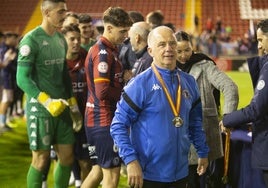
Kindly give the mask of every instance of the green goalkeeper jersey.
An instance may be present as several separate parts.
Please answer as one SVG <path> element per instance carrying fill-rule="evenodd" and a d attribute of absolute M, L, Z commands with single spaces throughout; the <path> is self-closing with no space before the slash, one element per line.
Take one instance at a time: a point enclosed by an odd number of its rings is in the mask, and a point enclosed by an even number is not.
<path fill-rule="evenodd" d="M 38 94 L 41 92 L 45 92 L 53 98 L 56 99 L 62 98 L 63 99 L 69 99 L 72 95 L 72 89 L 71 82 L 67 68 L 67 65 L 65 60 L 67 48 L 66 42 L 62 34 L 56 31 L 53 36 L 48 35 L 40 26 L 25 35 L 21 41 L 19 47 L 18 67 L 17 76 L 17 80 L 18 84 L 21 88 L 26 94 L 27 98 L 27 113 L 32 115 L 43 116 L 48 116 L 49 112 L 39 103 L 37 101 Z"/>

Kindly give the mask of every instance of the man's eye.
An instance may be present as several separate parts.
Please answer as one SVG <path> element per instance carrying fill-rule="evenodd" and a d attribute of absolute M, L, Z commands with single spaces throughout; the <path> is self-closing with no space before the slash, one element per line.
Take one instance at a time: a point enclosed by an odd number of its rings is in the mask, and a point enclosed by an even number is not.
<path fill-rule="evenodd" d="M 165 45 L 165 43 L 159 43 L 158 46 L 160 47 L 164 47 Z"/>

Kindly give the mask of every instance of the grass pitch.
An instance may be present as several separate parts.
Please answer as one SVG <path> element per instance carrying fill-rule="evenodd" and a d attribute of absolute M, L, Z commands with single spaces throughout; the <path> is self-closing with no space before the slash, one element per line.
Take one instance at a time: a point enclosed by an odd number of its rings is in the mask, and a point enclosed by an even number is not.
<path fill-rule="evenodd" d="M 31 162 L 31 153 L 29 149 L 27 136 L 25 122 L 23 119 L 17 119 L 13 125 L 13 131 L 5 133 L 2 135 L 0 135 L 0 188 L 26 188 L 26 177 L 30 162 Z M 232 72 L 227 72 L 227 75 L 231 77 L 237 84 L 239 89 L 239 98 L 240 96 L 239 105 L 239 109 L 249 104 L 251 97 L 252 99 L 253 91 L 252 86 L 250 78 L 249 73 Z M 119 188 L 123 188 L 128 187 L 126 184 L 126 178 L 122 177 L 121 176 Z M 53 188 L 52 179 L 52 171 L 49 176 L 49 188 Z"/>

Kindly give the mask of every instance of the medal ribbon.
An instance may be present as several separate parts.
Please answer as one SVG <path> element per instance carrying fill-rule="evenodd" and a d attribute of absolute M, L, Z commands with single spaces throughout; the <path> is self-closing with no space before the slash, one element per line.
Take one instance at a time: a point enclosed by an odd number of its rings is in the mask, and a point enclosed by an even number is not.
<path fill-rule="evenodd" d="M 181 89 L 180 78 L 178 74 L 177 77 L 178 75 L 179 84 L 177 92 L 176 108 L 175 109 L 175 105 L 167 88 L 167 87 L 158 71 L 154 64 L 152 62 L 152 69 L 161 85 L 164 90 L 164 92 L 167 98 L 174 115 L 176 116 L 174 117 L 178 117 L 180 112 L 181 95 Z"/>

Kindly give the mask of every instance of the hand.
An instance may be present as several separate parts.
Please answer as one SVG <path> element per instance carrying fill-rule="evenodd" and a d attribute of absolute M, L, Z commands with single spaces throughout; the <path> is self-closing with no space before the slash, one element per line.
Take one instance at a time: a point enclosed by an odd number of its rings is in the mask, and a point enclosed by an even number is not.
<path fill-rule="evenodd" d="M 70 113 L 73 123 L 73 128 L 75 132 L 77 132 L 82 128 L 83 124 L 83 119 L 78 107 L 76 99 L 73 97 L 71 97 L 71 98 L 67 100 L 69 108 L 70 108 Z"/>
<path fill-rule="evenodd" d="M 220 121 L 219 124 L 221 131 L 221 132 L 226 134 L 227 132 L 227 128 L 225 127 L 224 126 L 222 121 Z"/>
<path fill-rule="evenodd" d="M 50 98 L 50 96 L 44 92 L 40 92 L 37 99 L 46 109 L 53 117 L 57 117 L 58 116 L 65 110 L 66 106 L 66 101 L 65 103 L 63 99 L 54 99 Z"/>
<path fill-rule="evenodd" d="M 133 75 L 132 76 L 132 71 L 130 70 L 125 70 L 123 76 L 124 83 L 126 83 L 131 79 Z"/>
<path fill-rule="evenodd" d="M 4 60 L 10 61 L 14 60 L 17 54 L 13 49 L 9 49 L 5 52 L 4 56 Z"/>
<path fill-rule="evenodd" d="M 197 173 L 199 176 L 203 175 L 205 173 L 208 166 L 208 158 L 198 158 L 198 162 Z"/>
<path fill-rule="evenodd" d="M 4 67 L 11 63 L 15 58 L 17 54 L 16 52 L 11 49 L 8 49 L 5 53 L 4 55 L 3 62 Z"/>
<path fill-rule="evenodd" d="M 136 160 L 133 161 L 128 164 L 127 165 L 128 184 L 131 188 L 142 188 L 143 186 L 143 179 L 142 170 L 140 165 L 138 161 Z"/>

